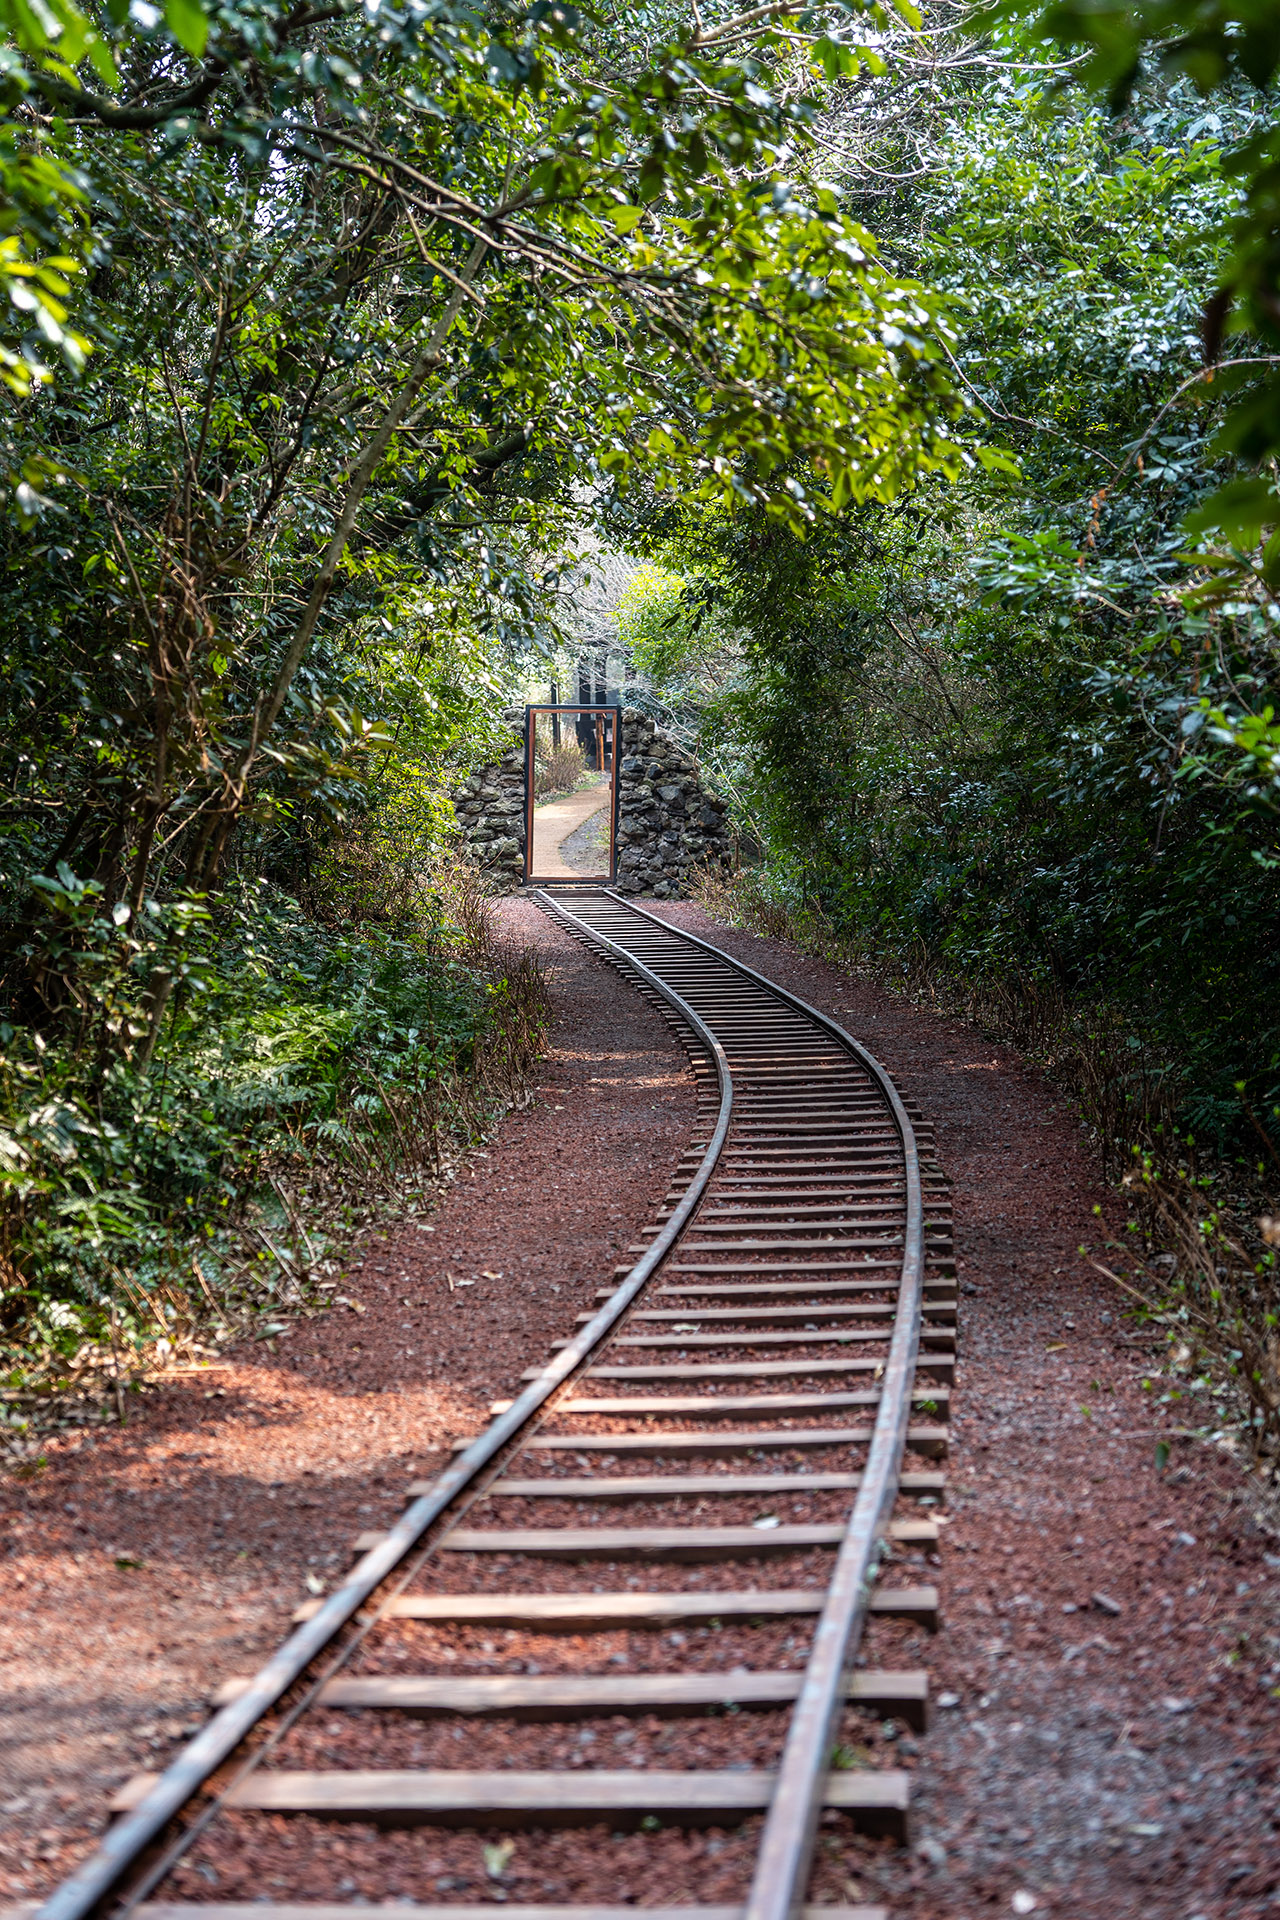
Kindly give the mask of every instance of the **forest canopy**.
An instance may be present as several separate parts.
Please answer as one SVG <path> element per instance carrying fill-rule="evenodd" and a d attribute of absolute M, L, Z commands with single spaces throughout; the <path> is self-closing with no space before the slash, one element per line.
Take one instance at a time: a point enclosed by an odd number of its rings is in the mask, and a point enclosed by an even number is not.
<path fill-rule="evenodd" d="M 1039 981 L 1119 1022 L 1168 1085 L 1175 1124 L 1228 1145 L 1280 1100 L 1278 621 L 1280 396 L 1280 24 L 1265 0 L 967 8 L 954 5 L 521 5 L 3 0 L 2 605 L 0 1312 L 16 1352 L 130 1332 L 179 1290 L 232 1272 L 251 1216 L 269 1237 L 291 1214 L 279 1170 L 397 1149 L 396 1105 L 510 1040 L 509 1061 L 536 1046 L 537 1000 L 475 932 L 466 882 L 443 882 L 451 781 L 489 752 L 500 714 L 554 648 L 583 530 L 642 561 L 621 620 L 639 668 L 729 795 L 763 859 L 754 886 L 816 904 L 871 956 L 924 955 L 961 978 Z"/>
<path fill-rule="evenodd" d="M 646 524 L 656 558 L 683 583 L 661 626 L 668 698 L 753 810 L 775 898 L 813 901 L 867 953 L 968 981 L 1047 990 L 1119 1023 L 1170 1121 L 1207 1144 L 1252 1143 L 1280 1097 L 1278 603 L 1280 539 L 1275 458 L 1279 355 L 1274 13 L 1165 7 L 1052 10 L 1030 24 L 1035 43 L 1002 37 L 1008 12 L 941 38 L 934 57 L 868 81 L 857 109 L 837 92 L 814 129 L 829 173 L 855 217 L 875 227 L 883 259 L 931 289 L 952 330 L 947 359 L 966 405 L 962 437 L 1011 454 L 1017 474 L 981 462 L 821 519 L 804 540 L 756 515 L 689 512 L 656 504 Z"/>

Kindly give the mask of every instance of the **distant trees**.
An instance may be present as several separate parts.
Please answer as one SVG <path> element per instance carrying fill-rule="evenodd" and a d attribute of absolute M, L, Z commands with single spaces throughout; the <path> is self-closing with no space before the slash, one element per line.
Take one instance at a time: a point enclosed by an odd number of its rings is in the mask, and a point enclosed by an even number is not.
<path fill-rule="evenodd" d="M 685 587 L 648 621 L 673 672 L 672 691 L 736 771 L 767 843 L 779 894 L 815 898 L 870 951 L 945 966 L 967 981 L 1045 981 L 1079 1006 L 1109 1007 L 1199 1135 L 1258 1145 L 1252 1119 L 1280 1104 L 1280 622 L 1275 464 L 1268 439 L 1280 336 L 1261 262 L 1267 170 L 1276 138 L 1274 65 L 1248 66 L 1257 12 L 1197 10 L 1214 57 L 1178 52 L 1179 6 L 1055 10 L 1044 24 L 1106 45 L 1093 67 L 1066 64 L 1052 45 L 954 31 L 888 62 L 885 77 L 835 89 L 818 127 L 825 163 L 855 216 L 876 225 L 884 258 L 930 287 L 950 315 L 955 379 L 968 400 L 964 439 L 1009 451 L 1017 474 L 972 466 L 952 484 L 927 475 L 891 503 L 865 502 L 824 517 L 803 542 L 759 515 L 683 515 L 654 501 L 644 521 Z M 737 640 L 719 659 L 694 639 L 713 620 Z M 1116 34 L 1133 56 L 1160 29 L 1149 72 L 1118 62 Z M 1234 334 L 1205 336 L 1230 287 Z M 1115 92 L 1109 105 L 1083 89 L 1093 75 Z"/>

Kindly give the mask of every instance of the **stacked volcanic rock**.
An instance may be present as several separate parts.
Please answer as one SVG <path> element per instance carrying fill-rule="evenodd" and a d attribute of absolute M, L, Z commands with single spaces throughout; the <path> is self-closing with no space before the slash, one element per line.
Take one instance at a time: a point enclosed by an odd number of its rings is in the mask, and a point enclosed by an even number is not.
<path fill-rule="evenodd" d="M 623 714 L 617 839 L 619 892 L 678 898 L 692 869 L 733 864 L 734 840 L 727 822 L 727 802 L 702 787 L 694 759 L 644 716 L 634 712 Z M 462 782 L 452 798 L 463 848 L 504 891 L 522 884 L 526 833 L 523 738 L 513 729 L 512 745 L 502 758 L 483 767 Z"/>
<path fill-rule="evenodd" d="M 671 897 L 681 895 L 691 868 L 732 865 L 734 853 L 733 837 L 727 821 L 727 802 L 703 788 L 694 759 L 643 715 L 628 712 L 622 722 L 622 758 L 619 769 L 618 866 L 617 890 L 626 893 Z"/>
<path fill-rule="evenodd" d="M 511 887 L 523 881 L 526 832 L 524 768 L 525 749 L 522 737 L 515 733 L 510 749 L 498 760 L 473 773 L 454 794 L 454 808 L 464 849 L 498 883 Z"/>

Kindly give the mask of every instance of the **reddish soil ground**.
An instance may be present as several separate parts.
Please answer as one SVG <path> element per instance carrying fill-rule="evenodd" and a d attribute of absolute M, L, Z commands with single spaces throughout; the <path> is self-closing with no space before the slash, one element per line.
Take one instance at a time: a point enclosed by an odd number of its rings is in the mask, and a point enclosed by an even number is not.
<path fill-rule="evenodd" d="M 427 1232 L 410 1225 L 373 1242 L 344 1289 L 358 1306 L 299 1323 L 274 1354 L 254 1343 L 228 1353 L 223 1371 L 156 1389 L 131 1411 L 128 1426 L 51 1438 L 36 1477 L 0 1479 L 5 1551 L 0 1557 L 0 1657 L 4 1730 L 0 1758 L 0 1900 L 39 1896 L 66 1874 L 101 1830 L 107 1796 L 137 1769 L 156 1767 L 203 1718 L 208 1694 L 227 1676 L 253 1670 L 281 1638 L 306 1585 L 346 1567 L 354 1534 L 395 1517 L 410 1479 L 440 1470 L 452 1438 L 480 1430 L 492 1398 L 517 1390 L 520 1372 L 566 1335 L 662 1192 L 693 1125 L 694 1091 L 681 1050 L 645 1003 L 523 901 L 505 906 L 508 931 L 536 946 L 549 967 L 556 1024 L 533 1106 L 510 1117 L 443 1198 Z"/>
<path fill-rule="evenodd" d="M 1256 1488 L 1224 1454 L 1174 1438 L 1166 1473 L 1156 1472 L 1156 1442 L 1183 1422 L 1142 1385 L 1160 1351 L 1131 1332 L 1119 1293 L 1078 1254 L 1083 1244 L 1099 1253 L 1119 1220 L 1078 1126 L 1060 1096 L 1014 1054 L 965 1026 L 841 976 L 786 945 L 723 929 L 690 905 L 657 909 L 843 1020 L 937 1125 L 939 1156 L 953 1184 L 962 1307 L 942 1579 L 943 1630 L 925 1653 L 936 1700 L 934 1727 L 924 1740 L 898 1739 L 895 1749 L 915 1771 L 914 1860 L 825 1835 L 821 1885 L 835 1895 L 890 1900 L 895 1915 L 944 1920 L 1017 1912 L 1100 1920 L 1256 1920 L 1280 1914 L 1280 1552 Z"/>
<path fill-rule="evenodd" d="M 1077 1252 L 1118 1225 L 1078 1127 L 1060 1097 L 1011 1053 L 963 1026 L 849 980 L 786 947 L 713 926 L 695 908 L 660 909 L 843 1019 L 937 1124 L 940 1156 L 954 1183 L 961 1288 L 961 1345 L 942 1570 L 943 1630 L 932 1642 L 901 1623 L 873 1622 L 866 1645 L 876 1664 L 928 1665 L 937 1702 L 933 1729 L 923 1740 L 851 1715 L 842 1734 L 861 1763 L 910 1766 L 916 1785 L 912 1851 L 876 1847 L 825 1824 L 813 1890 L 819 1900 L 884 1899 L 910 1920 L 1035 1913 L 1079 1920 L 1256 1920 L 1280 1914 L 1280 1613 L 1275 1576 L 1280 1554 L 1251 1483 L 1227 1455 L 1177 1438 L 1163 1475 L 1154 1448 L 1180 1418 L 1142 1385 L 1159 1354 L 1133 1333 L 1114 1290 Z M 338 1567 L 351 1533 L 391 1515 L 409 1476 L 432 1470 L 449 1438 L 479 1426 L 487 1403 L 565 1331 L 661 1191 L 693 1120 L 692 1093 L 660 1026 L 619 981 L 572 949 L 525 902 L 510 903 L 511 921 L 555 958 L 559 1027 L 537 1107 L 509 1119 L 423 1235 L 411 1228 L 370 1253 L 352 1291 L 367 1311 L 306 1322 L 278 1354 L 236 1353 L 217 1400 L 184 1383 L 155 1394 L 124 1432 L 56 1444 L 39 1479 L 5 1488 L 26 1528 L 6 1569 L 11 1709 L 0 1889 L 19 1899 L 47 1887 L 85 1849 L 107 1790 L 140 1765 L 154 1766 L 218 1680 L 251 1665 L 278 1637 L 306 1576 Z M 183 1898 L 249 1898 L 267 1882 L 304 1898 L 581 1900 L 739 1897 L 751 1835 L 662 1833 L 523 1836 L 501 1881 L 486 1872 L 481 1836 L 315 1831 L 309 1822 L 234 1818 L 184 1873 Z M 606 1657 L 629 1671 L 724 1663 L 725 1639 L 701 1631 L 551 1642 L 511 1633 L 447 1637 L 480 1670 L 580 1670 Z M 618 1721 L 606 1761 L 564 1734 L 499 1722 L 467 1736 L 467 1764 L 687 1765 L 681 1722 Z M 760 1713 L 700 1727 L 721 1765 L 767 1763 L 781 1717 Z M 447 1764 L 451 1728 L 384 1728 L 365 1764 Z M 807 1634 L 770 1628 L 735 1636 L 734 1656 L 753 1666 L 799 1664 Z M 402 1628 L 378 1644 L 375 1668 L 451 1657 L 432 1628 Z M 299 1731 L 295 1765 L 334 1737 L 349 1764 L 353 1729 L 317 1719 Z M 816 1579 L 817 1558 L 770 1567 L 782 1584 Z M 645 1587 L 686 1584 L 689 1570 L 652 1567 Z M 746 1569 L 701 1572 L 707 1586 L 748 1584 Z M 435 1585 L 475 1585 L 470 1555 Z M 894 1583 L 924 1577 L 919 1556 L 904 1555 Z M 545 1584 L 581 1587 L 582 1570 L 562 1568 Z M 444 1273 L 478 1282 L 449 1296 Z"/>

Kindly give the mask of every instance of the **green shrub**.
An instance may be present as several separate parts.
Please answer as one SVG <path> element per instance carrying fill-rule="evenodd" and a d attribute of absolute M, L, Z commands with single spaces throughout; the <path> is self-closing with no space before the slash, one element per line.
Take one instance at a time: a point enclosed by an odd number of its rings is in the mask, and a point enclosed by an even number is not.
<path fill-rule="evenodd" d="M 45 1032 L 9 1021 L 0 1026 L 0 1330 L 15 1379 L 42 1354 L 70 1359 L 84 1344 L 151 1339 L 177 1315 L 193 1319 L 192 1292 L 225 1313 L 251 1259 L 279 1279 L 274 1229 L 296 1230 L 286 1193 L 327 1168 L 344 1168 L 362 1187 L 437 1173 L 451 1132 L 471 1132 L 499 1102 L 515 1097 L 540 1045 L 545 1002 L 536 968 L 497 944 L 475 877 L 458 867 L 438 869 L 421 891 L 435 915 L 397 926 L 323 927 L 277 887 L 261 880 L 233 887 L 198 925 L 202 952 L 167 950 L 176 978 L 150 1059 L 142 1058 L 148 1025 L 128 1017 L 144 994 L 123 942 L 78 976 L 85 1001 L 74 1019 Z M 131 1047 L 104 1053 L 95 1038 L 122 1018 L 136 1036 Z M 333 1223 L 322 1203 L 309 1229 L 322 1242 Z M 154 951 L 134 942 L 133 965 L 153 969 Z"/>

